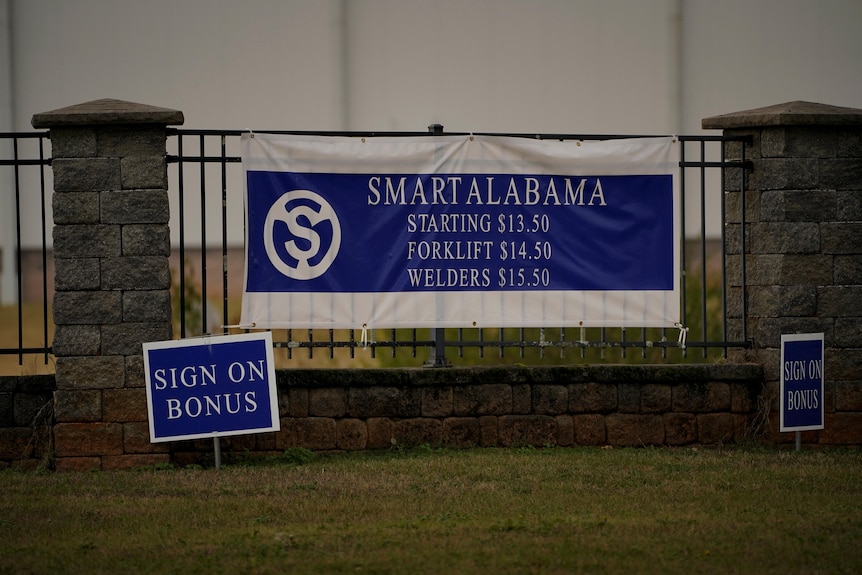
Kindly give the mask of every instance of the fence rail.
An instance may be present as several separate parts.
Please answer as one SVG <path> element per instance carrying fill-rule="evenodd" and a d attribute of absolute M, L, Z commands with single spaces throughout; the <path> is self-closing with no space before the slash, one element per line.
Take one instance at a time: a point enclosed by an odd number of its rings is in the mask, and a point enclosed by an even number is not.
<path fill-rule="evenodd" d="M 49 250 L 47 238 L 50 214 L 47 207 L 51 160 L 48 132 L 29 132 L 25 133 L 0 133 L 0 315 L 0 363 L 10 356 L 17 356 L 16 366 L 23 366 L 27 356 L 38 356 L 44 366 L 49 364 L 51 352 L 50 333 L 52 322 L 49 309 Z M 34 274 L 26 271 L 35 266 Z"/>
<path fill-rule="evenodd" d="M 420 329 L 378 330 L 358 337 L 355 330 L 278 330 L 274 335 L 274 348 L 285 351 L 287 360 L 297 358 L 301 349 L 313 360 L 316 350 L 325 350 L 330 360 L 342 351 L 354 359 L 358 349 L 367 349 L 370 358 L 378 359 L 378 350 L 389 350 L 389 358 L 419 357 L 419 350 L 428 351 L 427 365 L 448 365 L 453 352 L 470 361 L 483 361 L 487 350 L 495 350 L 497 358 L 546 360 L 555 349 L 563 360 L 575 353 L 579 359 L 611 359 L 610 350 L 618 350 L 618 357 L 664 361 L 676 359 L 687 361 L 726 356 L 729 348 L 749 347 L 745 330 L 745 290 L 741 290 L 742 336 L 739 340 L 727 340 L 727 282 L 724 191 L 727 171 L 750 169 L 751 163 L 745 160 L 746 139 L 721 136 L 681 136 L 679 164 L 682 199 L 682 317 L 686 332 L 661 328 L 568 328 Z M 169 163 L 177 169 L 168 171 L 177 204 L 171 224 L 178 251 L 175 309 L 179 336 L 230 331 L 225 327 L 237 323 L 242 257 L 232 246 L 241 245 L 243 239 L 230 236 L 243 228 L 236 214 L 242 215 L 242 188 L 239 146 L 242 130 L 169 130 Z M 360 137 L 442 134 L 443 126 L 433 125 L 425 132 L 256 131 L 260 133 Z M 507 136 L 549 140 L 605 140 L 640 137 L 632 135 L 491 133 L 481 135 Z M 714 240 L 708 237 L 709 202 L 718 205 L 720 233 Z M 726 143 L 737 142 L 742 148 L 741 159 L 727 160 Z M 189 237 L 187 218 L 200 218 L 199 236 Z M 742 286 L 745 278 L 745 261 L 742 257 Z M 701 349 L 701 354 L 690 354 L 690 349 Z M 460 132 L 445 132 L 449 135 L 468 135 Z M 740 185 L 744 197 L 744 176 Z M 215 261 L 218 271 L 210 270 Z"/>

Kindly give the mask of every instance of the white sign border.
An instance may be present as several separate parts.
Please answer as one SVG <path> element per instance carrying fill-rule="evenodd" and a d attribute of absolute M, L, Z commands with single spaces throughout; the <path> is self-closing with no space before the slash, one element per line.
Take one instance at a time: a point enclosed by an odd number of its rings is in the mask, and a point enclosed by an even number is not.
<path fill-rule="evenodd" d="M 809 334 L 781 334 L 780 362 L 779 367 L 780 374 L 779 397 L 779 432 L 786 432 L 820 430 L 824 429 L 825 423 L 825 403 L 824 399 L 825 389 L 825 376 L 821 373 L 820 384 L 820 419 L 821 423 L 819 425 L 787 427 L 784 422 L 785 416 L 785 386 L 784 371 L 785 349 L 785 342 L 800 341 L 814 341 L 819 340 L 821 349 L 821 357 L 825 364 L 824 349 L 824 333 L 813 333 Z"/>
<path fill-rule="evenodd" d="M 145 383 L 147 399 L 148 421 L 150 442 L 154 443 L 233 436 L 280 431 L 280 418 L 279 413 L 273 348 L 271 331 L 211 336 L 142 343 L 143 351 Z M 148 352 L 152 350 L 198 346 L 260 340 L 264 341 L 266 345 L 267 374 L 270 399 L 269 405 L 270 411 L 270 425 L 266 427 L 218 432 L 211 432 L 161 437 L 155 437 L 153 410 L 153 401 L 151 385 Z"/>

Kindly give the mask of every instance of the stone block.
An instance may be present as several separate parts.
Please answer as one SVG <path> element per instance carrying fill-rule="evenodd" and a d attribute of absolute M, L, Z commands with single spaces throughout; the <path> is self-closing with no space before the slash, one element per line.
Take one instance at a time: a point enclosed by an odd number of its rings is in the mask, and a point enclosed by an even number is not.
<path fill-rule="evenodd" d="M 121 229 L 119 225 L 55 225 L 53 232 L 53 249 L 55 258 L 85 258 L 118 257 L 121 253 Z"/>
<path fill-rule="evenodd" d="M 786 333 L 815 333 L 824 332 L 827 345 L 831 343 L 833 336 L 833 322 L 832 318 L 814 317 L 784 317 L 782 318 L 761 318 L 757 323 L 756 328 L 750 331 L 757 346 L 780 348 L 780 335 Z"/>
<path fill-rule="evenodd" d="M 308 417 L 300 419 L 294 420 L 294 426 L 296 430 L 296 438 L 297 446 L 313 450 L 331 450 L 336 448 L 336 425 L 334 420 L 329 418 Z"/>
<path fill-rule="evenodd" d="M 826 348 L 824 351 L 824 370 L 827 381 L 842 382 L 862 380 L 862 349 L 857 348 L 833 349 L 829 347 L 828 339 L 826 339 Z M 800 333 L 818 333 L 815 331 L 806 331 Z"/>
<path fill-rule="evenodd" d="M 640 409 L 641 413 L 663 413 L 671 410 L 671 396 L 672 398 L 671 386 L 667 385 L 653 384 L 648 384 L 641 387 L 640 398 Z"/>
<path fill-rule="evenodd" d="M 533 407 L 532 390 L 530 384 L 512 384 L 511 388 L 512 392 L 512 414 L 528 414 L 532 413 Z"/>
<path fill-rule="evenodd" d="M 58 457 L 79 457 L 109 455 L 119 455 L 123 453 L 123 429 L 121 424 L 113 423 L 58 423 L 54 428 L 55 440 L 55 450 Z"/>
<path fill-rule="evenodd" d="M 617 386 L 613 384 L 581 383 L 569 385 L 569 412 L 574 413 L 604 413 L 612 411 L 617 408 Z"/>
<path fill-rule="evenodd" d="M 56 381 L 58 389 L 99 389 L 123 387 L 125 378 L 125 363 L 122 356 L 76 356 L 74 357 L 56 357 Z"/>
<path fill-rule="evenodd" d="M 72 423 L 95 422 L 102 421 L 102 395 L 100 390 L 57 390 L 54 397 L 54 411 L 56 423 Z"/>
<path fill-rule="evenodd" d="M 779 126 L 763 129 L 761 139 L 761 153 L 764 158 L 831 158 L 835 156 L 837 142 L 836 133 L 834 129 L 815 126 L 796 126 L 788 127 Z"/>
<path fill-rule="evenodd" d="M 838 383 L 834 386 L 835 408 L 838 411 L 862 412 L 862 381 L 848 381 Z"/>
<path fill-rule="evenodd" d="M 855 446 L 862 445 L 862 412 L 837 412 L 825 415 L 824 429 L 819 431 L 819 443 L 829 445 L 851 445 Z"/>
<path fill-rule="evenodd" d="M 838 211 L 837 196 L 835 190 L 776 190 L 763 192 L 761 196 L 761 215 L 763 221 L 776 222 L 830 222 L 835 221 Z"/>
<path fill-rule="evenodd" d="M 445 417 L 451 415 L 453 411 L 454 392 L 452 386 L 430 386 L 421 388 L 421 415 L 424 417 Z"/>
<path fill-rule="evenodd" d="M 725 194 L 725 210 L 726 214 L 725 221 L 730 224 L 738 224 L 742 222 L 742 207 L 743 195 L 739 191 L 739 185 L 738 183 Z M 745 222 L 761 221 L 761 212 L 760 214 L 762 193 L 755 190 L 747 190 L 745 194 Z"/>
<path fill-rule="evenodd" d="M 95 130 L 90 127 L 61 127 L 52 127 L 50 131 L 51 147 L 51 152 L 54 159 L 61 158 L 85 158 L 94 157 L 98 155 L 97 143 Z"/>
<path fill-rule="evenodd" d="M 336 428 L 336 445 L 338 449 L 350 451 L 366 449 L 368 437 L 366 425 L 362 420 L 350 418 L 337 421 Z"/>
<path fill-rule="evenodd" d="M 735 419 L 732 413 L 706 413 L 697 415 L 698 439 L 700 443 L 707 445 L 720 445 L 726 443 L 733 442 L 735 437 Z"/>
<path fill-rule="evenodd" d="M 495 416 L 479 416 L 480 432 L 480 447 L 493 447 L 499 445 L 499 429 L 498 418 Z"/>
<path fill-rule="evenodd" d="M 837 221 L 856 222 L 862 220 L 862 194 L 857 190 L 850 190 L 848 191 L 840 191 L 836 192 L 837 198 Z"/>
<path fill-rule="evenodd" d="M 672 390 L 672 410 L 676 412 L 697 413 L 705 413 L 719 411 L 729 411 L 731 404 L 730 384 L 720 382 L 688 384 L 674 386 Z"/>
<path fill-rule="evenodd" d="M 735 413 L 751 413 L 755 409 L 757 396 L 760 390 L 759 386 L 754 385 L 750 383 L 730 383 L 731 401 L 731 411 Z"/>
<path fill-rule="evenodd" d="M 532 413 L 542 415 L 556 415 L 568 412 L 568 390 L 566 386 L 562 385 L 543 385 L 532 385 Z"/>
<path fill-rule="evenodd" d="M 607 432 L 607 440 L 610 445 L 619 446 L 633 446 L 637 447 L 651 445 L 662 445 L 665 441 L 664 424 L 661 415 L 614 413 L 606 416 L 605 420 Z"/>
<path fill-rule="evenodd" d="M 350 388 L 348 392 L 348 415 L 352 417 L 363 418 L 392 417 L 404 416 L 401 410 L 403 395 L 401 387 L 388 387 L 372 388 Z"/>
<path fill-rule="evenodd" d="M 822 253 L 827 254 L 857 255 L 862 254 L 862 222 L 848 222 L 822 223 L 821 227 Z M 862 196 L 862 191 L 858 193 Z M 859 281 L 858 275 L 856 280 Z"/>
<path fill-rule="evenodd" d="M 752 188 L 763 190 L 780 190 L 784 189 L 803 190 L 815 188 L 820 181 L 820 165 L 818 159 L 804 158 L 765 158 L 756 162 L 755 169 L 750 176 L 750 184 Z M 829 188 L 835 186 L 823 186 Z"/>
<path fill-rule="evenodd" d="M 121 171 L 119 158 L 54 158 L 52 164 L 55 192 L 100 191 L 121 189 Z"/>
<path fill-rule="evenodd" d="M 481 427 L 479 419 L 474 417 L 450 417 L 443 420 L 443 444 L 449 447 L 462 448 L 468 448 L 475 447 L 481 444 Z"/>
<path fill-rule="evenodd" d="M 145 188 L 168 189 L 166 162 L 163 155 L 156 155 L 152 156 L 133 156 L 121 158 L 122 189 L 141 189 Z"/>
<path fill-rule="evenodd" d="M 125 453 L 130 454 L 167 453 L 170 451 L 170 442 L 151 443 L 149 437 L 149 425 L 147 421 L 141 422 L 129 422 L 123 424 L 123 444 Z"/>
<path fill-rule="evenodd" d="M 75 192 L 55 193 L 52 198 L 52 204 L 54 223 L 58 225 L 75 224 L 99 224 L 99 192 L 84 192 Z"/>
<path fill-rule="evenodd" d="M 280 430 L 275 435 L 275 445 L 276 449 L 283 450 L 298 446 L 297 445 L 297 438 L 295 426 L 296 418 L 280 418 Z"/>
<path fill-rule="evenodd" d="M 617 385 L 618 402 L 617 405 L 617 410 L 621 412 L 632 413 L 639 413 L 641 410 L 641 385 L 636 383 L 629 384 L 627 383 L 621 383 Z"/>
<path fill-rule="evenodd" d="M 393 426 L 393 435 L 398 445 L 416 446 L 425 444 L 435 446 L 441 445 L 443 441 L 443 430 L 442 423 L 439 419 L 427 418 L 411 418 L 396 421 Z"/>
<path fill-rule="evenodd" d="M 125 388 L 121 389 L 106 389 L 102 391 L 102 421 L 125 423 L 130 422 L 146 422 L 148 418 L 147 400 L 145 388 Z"/>
<path fill-rule="evenodd" d="M 106 355 L 138 355 L 142 353 L 142 342 L 164 341 L 171 338 L 171 324 L 167 322 L 140 322 L 104 325 L 102 329 L 102 352 Z"/>
<path fill-rule="evenodd" d="M 308 417 L 308 389 L 295 387 L 290 387 L 287 392 L 289 407 L 289 415 L 292 417 Z"/>
<path fill-rule="evenodd" d="M 572 419 L 575 435 L 574 439 L 576 444 L 581 445 L 604 445 L 607 441 L 607 431 L 605 428 L 605 417 L 596 413 L 588 413 L 583 415 L 573 415 Z"/>
<path fill-rule="evenodd" d="M 809 222 L 761 222 L 750 224 L 745 231 L 749 234 L 747 242 L 750 252 L 754 254 L 819 254 L 821 241 L 820 224 Z"/>
<path fill-rule="evenodd" d="M 55 291 L 74 291 L 97 290 L 100 286 L 100 258 L 55 258 L 54 262 L 55 266 L 54 283 Z"/>
<path fill-rule="evenodd" d="M 857 158 L 834 158 L 832 159 L 821 159 L 819 164 L 820 174 L 820 186 L 825 189 L 862 191 L 862 162 Z"/>
<path fill-rule="evenodd" d="M 696 442 L 698 438 L 697 431 L 697 419 L 695 415 L 684 413 L 667 413 L 662 416 L 665 430 L 665 440 L 668 445 L 675 446 L 685 445 Z"/>
<path fill-rule="evenodd" d="M 338 418 L 344 416 L 347 410 L 347 390 L 344 388 L 311 388 L 308 393 L 308 412 L 309 416 Z"/>
<path fill-rule="evenodd" d="M 862 283 L 862 252 L 858 255 L 836 255 L 834 258 L 834 279 L 831 283 L 838 285 L 847 284 L 857 284 Z"/>
<path fill-rule="evenodd" d="M 172 317 L 170 290 L 166 289 L 158 290 L 136 291 L 127 291 L 123 293 L 123 322 L 170 322 Z"/>
<path fill-rule="evenodd" d="M 816 314 L 817 300 L 817 288 L 813 285 L 786 285 L 778 286 L 770 285 L 768 286 L 751 286 L 749 290 L 748 311 L 749 315 L 755 317 L 811 316 Z"/>
<path fill-rule="evenodd" d="M 458 416 L 500 415 L 512 413 L 512 390 L 509 384 L 487 384 L 485 385 L 465 385 L 454 390 L 454 414 Z"/>
<path fill-rule="evenodd" d="M 566 447 L 573 445 L 574 441 L 574 426 L 572 416 L 568 415 L 557 415 L 555 418 L 557 429 L 557 436 L 556 445 Z"/>
<path fill-rule="evenodd" d="M 77 324 L 92 325 L 116 323 L 122 321 L 122 298 L 120 292 L 106 291 L 76 291 L 74 292 L 56 292 L 54 299 L 54 320 L 56 324 L 73 325 Z"/>
<path fill-rule="evenodd" d="M 534 446 L 555 445 L 558 437 L 557 424 L 555 418 L 545 415 L 506 415 L 498 417 L 499 435 L 499 443 L 505 447 L 533 445 Z"/>
<path fill-rule="evenodd" d="M 366 420 L 367 436 L 367 447 L 370 449 L 386 449 L 392 447 L 393 431 L 393 422 L 388 418 L 381 418 L 373 417 Z"/>
<path fill-rule="evenodd" d="M 835 333 L 834 346 L 841 348 L 862 348 L 862 316 L 858 317 L 840 317 L 835 319 Z"/>
<path fill-rule="evenodd" d="M 826 286 L 818 287 L 818 298 L 817 315 L 821 317 L 830 317 L 834 318 L 843 317 L 862 317 L 862 285 L 852 285 L 850 286 Z"/>
<path fill-rule="evenodd" d="M 98 153 L 103 156 L 118 157 L 164 155 L 166 147 L 166 134 L 163 126 L 156 124 L 151 125 L 139 124 L 131 126 L 117 125 L 100 127 L 95 132 Z"/>
<path fill-rule="evenodd" d="M 122 227 L 122 256 L 162 256 L 167 257 L 171 255 L 169 227 L 165 224 L 129 224 Z"/>
<path fill-rule="evenodd" d="M 142 354 L 125 356 L 125 387 L 130 388 L 143 388 L 146 384 L 143 358 Z"/>
<path fill-rule="evenodd" d="M 101 260 L 101 289 L 106 290 L 165 290 L 170 288 L 170 269 L 167 257 L 159 256 L 123 256 L 119 257 L 107 257 Z"/>
<path fill-rule="evenodd" d="M 100 214 L 101 222 L 105 224 L 158 224 L 167 225 L 170 218 L 170 206 L 166 189 L 125 189 L 121 190 L 105 191 L 100 193 Z"/>
<path fill-rule="evenodd" d="M 60 324 L 55 326 L 54 339 L 52 345 L 52 350 L 55 356 L 94 356 L 100 354 L 101 332 L 98 325 L 70 325 Z"/>

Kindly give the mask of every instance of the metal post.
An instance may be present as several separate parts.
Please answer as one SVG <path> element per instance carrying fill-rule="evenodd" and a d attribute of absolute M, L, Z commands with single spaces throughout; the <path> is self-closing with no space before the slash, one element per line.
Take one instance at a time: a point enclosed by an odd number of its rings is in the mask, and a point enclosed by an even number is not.
<path fill-rule="evenodd" d="M 451 365 L 445 357 L 445 328 L 434 328 L 434 336 L 435 346 L 430 356 L 428 362 L 424 365 L 427 367 L 447 367 Z M 443 125 L 435 123 L 428 126 L 429 133 L 433 135 L 438 136 L 443 134 Z"/>
<path fill-rule="evenodd" d="M 220 442 L 220 438 L 217 436 L 213 438 L 214 453 L 215 461 L 215 466 L 216 470 L 219 470 L 221 466 L 221 457 Z"/>
<path fill-rule="evenodd" d="M 801 451 L 801 431 L 796 431 L 795 434 L 795 449 L 797 452 Z"/>

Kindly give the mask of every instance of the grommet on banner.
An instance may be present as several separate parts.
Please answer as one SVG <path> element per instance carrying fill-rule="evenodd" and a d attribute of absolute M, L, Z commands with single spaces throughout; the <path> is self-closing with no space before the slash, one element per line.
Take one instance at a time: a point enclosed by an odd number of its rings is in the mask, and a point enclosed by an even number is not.
<path fill-rule="evenodd" d="M 678 338 L 678 343 L 681 349 L 686 349 L 686 339 L 689 328 L 683 326 L 680 322 L 673 324 L 680 330 Z"/>

